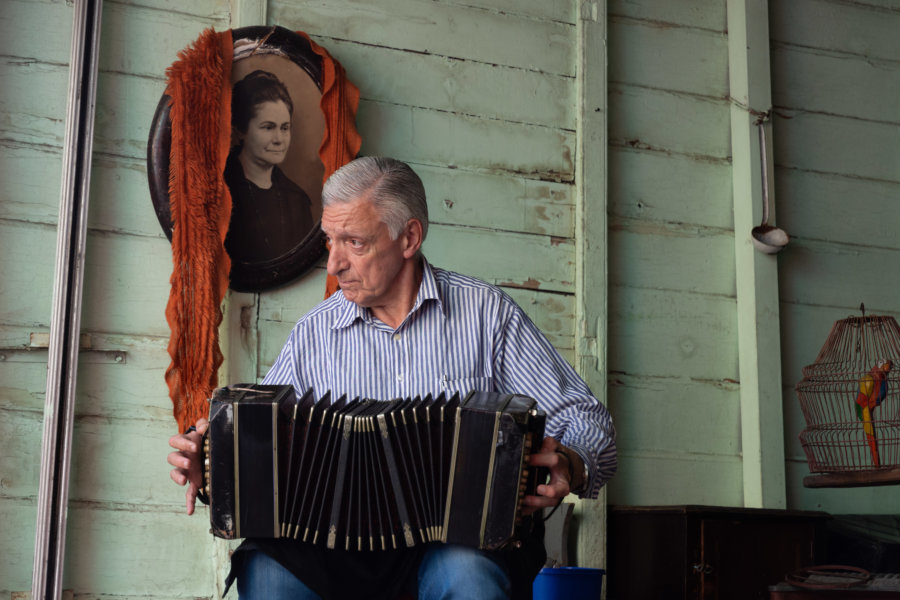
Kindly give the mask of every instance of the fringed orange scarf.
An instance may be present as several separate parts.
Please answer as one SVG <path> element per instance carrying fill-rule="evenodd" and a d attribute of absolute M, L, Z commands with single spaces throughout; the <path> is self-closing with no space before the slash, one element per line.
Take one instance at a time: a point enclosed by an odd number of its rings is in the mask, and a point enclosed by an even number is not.
<path fill-rule="evenodd" d="M 173 270 L 166 316 L 171 332 L 168 350 L 172 361 L 165 375 L 178 428 L 183 432 L 208 412 L 207 400 L 218 385 L 217 372 L 224 358 L 219 346 L 218 328 L 222 320 L 221 304 L 228 286 L 230 260 L 223 247 L 231 212 L 231 198 L 222 175 L 230 144 L 232 39 L 231 30 L 219 34 L 207 29 L 191 47 L 187 47 L 167 71 L 168 82 L 167 93 L 171 99 L 172 139 L 170 153 L 170 206 L 174 225 L 172 238 Z M 325 133 L 319 152 L 324 168 L 324 179 L 356 156 L 361 146 L 361 138 L 354 127 L 360 92 L 346 77 L 343 67 L 303 32 L 297 32 L 309 41 L 312 49 L 323 60 L 323 93 L 320 106 L 325 117 Z M 326 286 L 326 297 L 337 289 L 337 281 L 329 277 Z"/>
<path fill-rule="evenodd" d="M 207 414 L 207 400 L 217 385 L 217 372 L 224 359 L 219 346 L 218 328 L 222 320 L 221 303 L 228 286 L 230 260 L 224 248 L 231 210 L 231 198 L 222 175 L 230 144 L 231 98 L 230 76 L 233 52 L 231 31 L 219 33 L 206 29 L 193 45 L 185 49 L 167 71 L 168 82 L 167 93 L 171 99 L 170 117 L 172 126 L 169 173 L 170 207 L 174 226 L 172 235 L 173 269 L 170 295 L 165 314 L 171 330 L 168 348 L 172 361 L 165 375 L 179 429 L 183 431 Z"/>

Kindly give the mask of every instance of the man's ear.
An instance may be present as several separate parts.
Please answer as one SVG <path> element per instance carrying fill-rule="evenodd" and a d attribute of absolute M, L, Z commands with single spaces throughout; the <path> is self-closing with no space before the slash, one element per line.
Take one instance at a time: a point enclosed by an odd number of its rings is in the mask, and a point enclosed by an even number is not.
<path fill-rule="evenodd" d="M 423 241 L 423 230 L 421 222 L 417 219 L 409 219 L 403 231 L 402 236 L 404 243 L 403 252 L 404 258 L 411 258 L 419 252 Z"/>

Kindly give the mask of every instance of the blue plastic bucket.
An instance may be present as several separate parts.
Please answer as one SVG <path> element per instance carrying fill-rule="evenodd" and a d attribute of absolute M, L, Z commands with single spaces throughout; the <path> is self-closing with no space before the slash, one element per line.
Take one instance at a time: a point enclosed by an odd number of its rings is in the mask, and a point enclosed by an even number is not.
<path fill-rule="evenodd" d="M 605 571 L 601 569 L 572 567 L 558 567 L 554 568 L 543 568 L 539 573 L 533 583 L 533 600 L 555 600 L 600 599 L 603 579 Z"/>

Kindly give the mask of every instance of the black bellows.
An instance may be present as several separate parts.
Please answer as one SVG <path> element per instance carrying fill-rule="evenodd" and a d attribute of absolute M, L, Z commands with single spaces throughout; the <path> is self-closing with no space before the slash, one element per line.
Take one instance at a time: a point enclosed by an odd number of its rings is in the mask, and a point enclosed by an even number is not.
<path fill-rule="evenodd" d="M 342 397 L 332 402 L 329 393 L 316 401 L 310 389 L 300 397 L 291 386 L 240 384 L 218 389 L 210 402 L 210 425 L 205 438 L 204 488 L 209 498 L 212 533 L 221 538 L 292 538 L 333 548 L 380 551 L 436 541 L 497 550 L 527 535 L 530 520 L 521 516 L 523 496 L 533 493 L 543 474 L 527 465 L 527 456 L 540 448 L 546 418 L 532 398 L 513 394 L 471 392 L 461 401 L 459 395 L 400 399 L 385 401 Z"/>

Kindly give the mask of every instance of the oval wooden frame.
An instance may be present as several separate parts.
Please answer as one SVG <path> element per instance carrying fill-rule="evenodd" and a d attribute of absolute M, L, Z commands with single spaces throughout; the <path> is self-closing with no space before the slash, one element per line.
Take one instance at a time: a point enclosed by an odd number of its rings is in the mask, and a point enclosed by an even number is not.
<path fill-rule="evenodd" d="M 260 292 L 288 283 L 303 274 L 318 262 L 325 252 L 325 237 L 320 228 L 320 221 L 316 221 L 312 229 L 287 253 L 274 259 L 258 262 L 241 262 L 233 260 L 230 275 L 230 288 L 242 292 Z M 159 102 L 151 124 L 148 146 L 148 177 L 151 197 L 157 218 L 166 236 L 171 243 L 173 226 L 169 200 L 169 153 L 171 145 L 171 122 L 169 114 L 169 97 L 164 93 Z M 321 57 L 313 52 L 308 41 L 301 35 L 281 27 L 253 26 L 234 29 L 232 35 L 234 40 L 259 39 L 264 41 L 251 52 L 236 53 L 234 61 L 242 60 L 257 52 L 277 54 L 294 63 L 308 75 L 321 93 L 323 85 Z"/>

